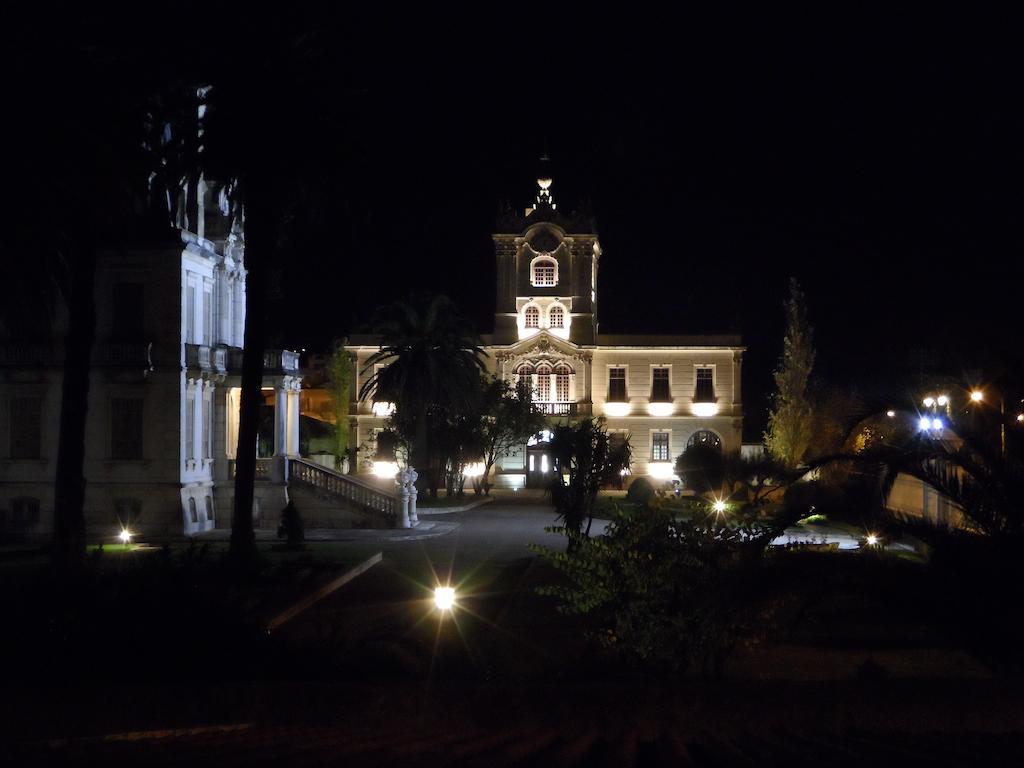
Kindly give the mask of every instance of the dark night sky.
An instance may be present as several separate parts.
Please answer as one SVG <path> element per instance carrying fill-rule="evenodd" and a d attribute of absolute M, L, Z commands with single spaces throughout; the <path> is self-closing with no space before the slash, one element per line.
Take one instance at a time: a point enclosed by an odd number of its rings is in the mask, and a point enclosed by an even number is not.
<path fill-rule="evenodd" d="M 351 181 L 364 194 L 348 201 L 351 227 L 314 259 L 339 282 L 296 280 L 292 343 L 302 342 L 310 321 L 341 334 L 357 327 L 377 304 L 417 290 L 449 292 L 485 333 L 491 327 L 493 264 L 490 236 L 497 201 L 504 196 L 520 208 L 532 199 L 537 157 L 545 147 L 553 158 L 554 198 L 565 206 L 590 196 L 604 247 L 599 281 L 601 324 L 603 332 L 742 332 L 747 346 L 748 411 L 758 421 L 780 343 L 786 278 L 796 275 L 806 289 L 819 352 L 819 371 L 835 383 L 869 389 L 880 382 L 895 384 L 930 349 L 939 368 L 955 374 L 1019 352 L 1019 301 L 1024 284 L 1021 262 L 1021 143 L 1024 127 L 1012 66 L 969 45 L 922 48 L 895 39 L 870 46 L 724 50 L 620 63 L 604 58 L 590 69 L 579 59 L 557 76 L 502 81 L 492 69 L 463 68 L 460 61 L 380 68 L 369 81 L 355 132 L 366 140 L 365 155 Z M 352 286 L 339 306 L 329 300 L 345 284 Z"/>
<path fill-rule="evenodd" d="M 335 133 L 346 160 L 325 167 L 316 212 L 302 223 L 298 255 L 281 268 L 282 342 L 311 349 L 359 328 L 376 306 L 418 292 L 447 292 L 486 334 L 492 328 L 494 263 L 490 235 L 501 198 L 521 209 L 534 195 L 537 158 L 545 148 L 552 157 L 555 200 L 567 208 L 586 196 L 592 201 L 604 250 L 598 283 L 602 332 L 741 332 L 748 347 L 745 395 L 755 435 L 781 342 L 784 286 L 792 274 L 805 286 L 819 353 L 819 371 L 835 384 L 865 388 L 900 379 L 927 348 L 946 372 L 1020 359 L 1022 148 L 1024 125 L 1015 48 L 983 36 L 968 38 L 960 20 L 886 16 L 885 22 L 822 19 L 815 35 L 777 18 L 778 33 L 752 19 L 713 24 L 658 18 L 576 24 L 514 15 L 464 31 L 471 19 L 432 19 L 429 28 L 406 16 L 385 24 L 343 16 L 280 23 L 282 29 L 318 26 L 332 41 L 332 52 L 318 64 L 323 99 L 350 115 Z M 247 23 L 272 27 L 278 19 L 254 19 Z"/>

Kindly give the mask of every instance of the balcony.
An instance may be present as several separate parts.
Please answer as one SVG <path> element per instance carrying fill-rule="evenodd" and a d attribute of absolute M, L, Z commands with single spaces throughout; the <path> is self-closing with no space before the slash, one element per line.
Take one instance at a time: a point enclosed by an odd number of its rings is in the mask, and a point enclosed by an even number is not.
<path fill-rule="evenodd" d="M 227 373 L 227 348 L 222 346 L 213 347 L 206 345 L 185 344 L 186 358 L 186 365 L 190 368 L 197 368 L 202 371 L 223 374 Z"/>
<path fill-rule="evenodd" d="M 264 350 L 264 375 L 293 375 L 297 373 L 299 368 L 299 354 L 289 350 Z M 242 368 L 243 350 L 239 348 L 231 348 L 228 362 L 231 372 L 240 373 Z"/>
<path fill-rule="evenodd" d="M 565 416 L 574 417 L 578 415 L 578 403 L 574 402 L 533 402 L 534 406 L 539 409 L 541 413 L 551 416 Z"/>
<path fill-rule="evenodd" d="M 147 342 L 108 342 L 97 344 L 94 353 L 95 364 L 116 367 L 122 366 L 131 367 L 142 367 L 148 369 L 152 368 L 152 345 Z"/>

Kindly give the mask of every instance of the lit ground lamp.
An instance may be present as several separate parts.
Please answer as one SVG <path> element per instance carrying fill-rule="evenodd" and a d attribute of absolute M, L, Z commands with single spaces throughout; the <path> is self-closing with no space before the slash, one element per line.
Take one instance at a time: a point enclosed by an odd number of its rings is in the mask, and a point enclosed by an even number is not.
<path fill-rule="evenodd" d="M 455 589 L 450 586 L 437 586 L 434 590 L 434 602 L 436 607 L 442 612 L 451 611 L 454 607 L 456 598 Z"/>
<path fill-rule="evenodd" d="M 392 479 L 398 474 L 398 466 L 396 458 L 397 438 L 393 431 L 384 430 L 377 437 L 377 449 L 372 460 L 372 472 L 375 476 L 385 479 Z"/>

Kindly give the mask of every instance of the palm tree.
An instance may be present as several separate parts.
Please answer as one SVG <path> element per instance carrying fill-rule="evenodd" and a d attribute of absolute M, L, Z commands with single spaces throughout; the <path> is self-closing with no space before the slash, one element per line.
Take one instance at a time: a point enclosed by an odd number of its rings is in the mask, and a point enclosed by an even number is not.
<path fill-rule="evenodd" d="M 395 403 L 394 424 L 401 437 L 410 445 L 410 463 L 419 470 L 422 483 L 436 498 L 441 470 L 436 441 L 432 432 L 450 410 L 460 411 L 464 402 L 480 393 L 479 381 L 486 354 L 480 346 L 480 341 L 447 297 L 436 296 L 429 300 L 412 303 L 400 302 L 379 312 L 374 322 L 375 331 L 382 337 L 381 349 L 366 361 L 362 373 L 373 372 L 360 387 L 359 398 Z M 377 365 L 385 366 L 375 371 Z"/>

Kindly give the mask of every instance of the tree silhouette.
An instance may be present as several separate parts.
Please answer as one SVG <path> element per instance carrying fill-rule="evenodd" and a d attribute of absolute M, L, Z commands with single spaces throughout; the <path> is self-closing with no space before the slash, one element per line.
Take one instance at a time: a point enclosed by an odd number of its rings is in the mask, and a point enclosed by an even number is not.
<path fill-rule="evenodd" d="M 808 385 L 814 362 L 813 331 L 808 322 L 804 296 L 796 279 L 792 277 L 789 284 L 790 295 L 784 306 L 787 319 L 783 353 L 776 370 L 773 374 L 776 388 L 768 418 L 768 429 L 765 435 L 766 444 L 771 454 L 791 468 L 797 466 L 804 460 L 813 433 L 812 408 L 809 397 Z"/>

